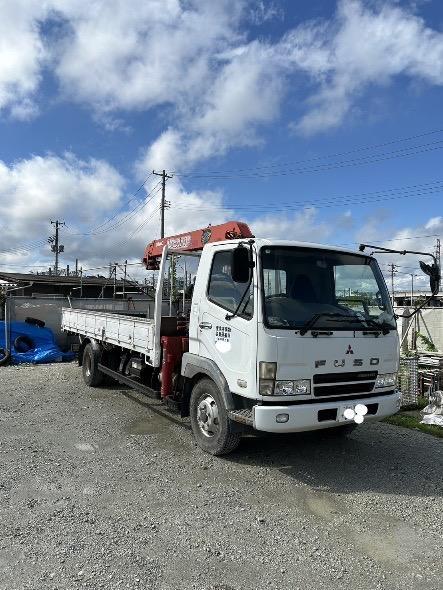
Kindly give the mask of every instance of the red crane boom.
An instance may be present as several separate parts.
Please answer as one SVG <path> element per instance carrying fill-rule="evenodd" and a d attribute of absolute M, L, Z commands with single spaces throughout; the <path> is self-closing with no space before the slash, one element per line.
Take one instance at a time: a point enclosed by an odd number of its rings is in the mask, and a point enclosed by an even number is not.
<path fill-rule="evenodd" d="M 146 246 L 144 255 L 143 262 L 148 270 L 158 270 L 159 266 L 159 262 L 164 248 L 167 244 L 168 250 L 193 251 L 199 251 L 208 243 L 223 241 L 233 239 L 250 238 L 254 237 L 246 223 L 235 221 L 231 221 L 226 223 L 214 226 L 209 225 L 208 227 L 189 232 L 154 240 Z"/>

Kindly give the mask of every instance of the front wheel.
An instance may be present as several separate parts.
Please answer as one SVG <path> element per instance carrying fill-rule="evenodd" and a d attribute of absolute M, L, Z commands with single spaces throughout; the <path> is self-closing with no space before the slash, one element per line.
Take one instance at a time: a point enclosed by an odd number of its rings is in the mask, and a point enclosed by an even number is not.
<path fill-rule="evenodd" d="M 228 416 L 223 399 L 216 384 L 211 379 L 203 379 L 194 386 L 191 396 L 190 405 L 190 416 L 193 433 L 199 447 L 206 452 L 216 456 L 227 454 L 236 449 L 239 444 L 241 438 L 241 434 L 233 431 L 233 426 Z"/>

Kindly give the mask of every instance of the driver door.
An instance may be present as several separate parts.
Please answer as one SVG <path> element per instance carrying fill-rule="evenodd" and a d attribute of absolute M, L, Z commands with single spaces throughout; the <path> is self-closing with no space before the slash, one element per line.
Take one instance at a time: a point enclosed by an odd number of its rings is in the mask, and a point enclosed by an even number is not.
<path fill-rule="evenodd" d="M 224 375 L 229 385 L 231 391 L 245 394 L 248 390 L 252 392 L 255 385 L 256 344 L 256 334 L 254 318 L 253 281 L 250 286 L 234 282 L 231 277 L 231 260 L 232 250 L 226 248 L 214 251 L 211 268 L 203 304 L 200 308 L 198 331 L 199 335 L 199 354 L 204 357 L 213 360 Z M 238 315 L 227 320 L 236 310 L 243 296 L 244 296 Z"/>

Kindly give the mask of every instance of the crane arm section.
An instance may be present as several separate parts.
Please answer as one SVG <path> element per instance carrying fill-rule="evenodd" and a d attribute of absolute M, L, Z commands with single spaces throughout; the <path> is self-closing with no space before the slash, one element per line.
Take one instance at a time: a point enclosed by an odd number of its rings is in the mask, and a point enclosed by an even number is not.
<path fill-rule="evenodd" d="M 236 221 L 232 221 L 223 224 L 212 226 L 197 230 L 163 238 L 163 239 L 154 240 L 147 245 L 144 253 L 143 262 L 148 270 L 158 270 L 163 250 L 167 246 L 169 250 L 189 251 L 189 252 L 202 250 L 207 243 L 218 242 L 233 239 L 250 238 L 254 237 L 246 223 Z"/>

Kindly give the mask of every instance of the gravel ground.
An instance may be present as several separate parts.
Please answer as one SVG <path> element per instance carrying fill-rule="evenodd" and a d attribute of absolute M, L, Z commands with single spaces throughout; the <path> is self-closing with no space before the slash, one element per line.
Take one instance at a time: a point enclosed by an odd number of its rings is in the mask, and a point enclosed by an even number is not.
<path fill-rule="evenodd" d="M 76 364 L 0 368 L 0 588 L 6 590 L 34 589 L 129 588 L 223 590 L 276 589 L 431 590 L 442 588 L 442 441 L 429 435 L 384 424 L 360 427 L 348 440 L 334 441 L 316 434 L 246 437 L 237 452 L 226 458 L 214 458 L 196 449 L 188 424 L 164 412 L 159 406 L 118 385 L 91 390 L 84 385 Z"/>

